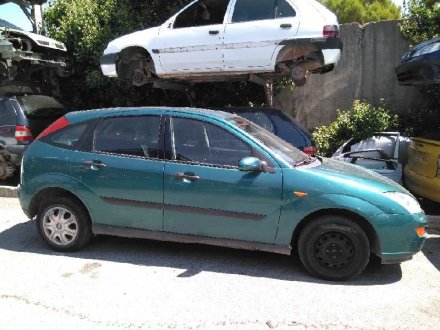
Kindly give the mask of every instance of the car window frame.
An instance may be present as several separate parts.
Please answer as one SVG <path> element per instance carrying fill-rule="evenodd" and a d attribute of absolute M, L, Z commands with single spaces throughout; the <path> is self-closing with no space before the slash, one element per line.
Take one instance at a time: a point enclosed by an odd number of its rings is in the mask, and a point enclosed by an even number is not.
<path fill-rule="evenodd" d="M 89 146 L 90 153 L 104 155 L 126 158 L 140 159 L 154 161 L 164 161 L 164 141 L 165 129 L 164 116 L 160 114 L 139 114 L 141 115 L 115 116 L 104 117 L 95 122 L 92 129 L 90 129 L 91 134 L 89 135 L 89 139 L 86 140 L 89 141 Z M 134 117 L 138 118 L 141 117 L 159 117 L 159 128 L 158 132 L 159 136 L 158 144 L 159 156 L 158 158 L 154 157 L 138 156 L 134 155 L 114 153 L 102 151 L 95 150 L 96 131 L 100 124 L 104 121 L 109 119 L 128 118 L 132 118 Z"/>
<path fill-rule="evenodd" d="M 228 4 L 223 18 L 223 21 L 220 23 L 194 26 L 194 25 L 186 27 L 175 27 L 176 21 L 179 16 L 191 7 L 201 0 L 194 0 L 188 4 L 184 7 L 178 12 L 164 23 L 168 28 L 174 31 L 185 30 L 183 29 L 205 28 L 211 26 L 220 25 L 224 25 L 228 21 L 230 12 L 231 4 L 231 3 L 236 0 L 228 0 Z"/>
<path fill-rule="evenodd" d="M 238 166 L 226 165 L 211 164 L 192 161 L 177 160 L 173 159 L 173 138 L 172 134 L 173 134 L 172 118 L 179 118 L 200 121 L 216 126 L 231 134 L 245 144 L 250 148 L 251 154 L 249 157 L 255 157 L 261 160 L 265 164 L 263 173 L 276 173 L 276 168 L 280 166 L 275 160 L 270 158 L 250 143 L 237 134 L 237 132 L 230 130 L 223 126 L 219 125 L 219 123 L 213 120 L 208 120 L 205 118 L 186 116 L 183 114 L 173 114 L 165 116 L 165 138 L 164 161 L 172 163 L 187 165 L 234 170 L 240 171 Z"/>
<path fill-rule="evenodd" d="M 231 1 L 229 5 L 229 9 L 227 12 L 227 18 L 225 22 L 227 24 L 242 24 L 256 22 L 273 21 L 289 19 L 297 18 L 299 16 L 298 13 L 298 8 L 291 1 L 287 0 L 285 0 L 295 13 L 295 15 L 293 16 L 281 17 L 275 17 L 275 15 L 276 3 L 274 5 L 273 13 L 273 17 L 271 18 L 255 20 L 237 22 L 233 22 L 233 16 L 235 12 L 235 8 L 238 0 L 231 0 Z M 275 3 L 277 0 L 274 0 Z"/>

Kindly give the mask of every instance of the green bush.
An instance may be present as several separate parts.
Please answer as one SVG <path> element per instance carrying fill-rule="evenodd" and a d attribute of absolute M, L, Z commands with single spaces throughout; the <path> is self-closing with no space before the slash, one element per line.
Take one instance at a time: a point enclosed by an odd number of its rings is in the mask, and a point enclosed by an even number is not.
<path fill-rule="evenodd" d="M 313 137 L 315 141 L 318 153 L 324 156 L 330 156 L 344 143 L 351 138 L 358 140 L 364 139 L 372 135 L 377 132 L 385 131 L 395 129 L 398 125 L 398 115 L 392 115 L 389 109 L 386 105 L 381 105 L 376 107 L 364 102 L 356 100 L 353 105 L 352 110 L 344 111 L 338 110 L 337 118 L 334 122 L 327 126 L 318 127 L 313 133 Z"/>

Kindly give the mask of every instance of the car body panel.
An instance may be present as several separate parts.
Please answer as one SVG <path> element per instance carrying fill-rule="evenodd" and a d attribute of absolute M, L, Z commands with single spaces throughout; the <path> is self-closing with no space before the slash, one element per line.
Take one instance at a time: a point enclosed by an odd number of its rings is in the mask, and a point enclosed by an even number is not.
<path fill-rule="evenodd" d="M 422 138 L 413 138 L 410 146 L 409 161 L 405 169 L 405 183 L 409 190 L 416 194 L 436 202 L 440 202 L 440 141 Z"/>
<path fill-rule="evenodd" d="M 242 172 L 233 166 L 227 167 L 173 160 L 168 157 L 156 160 L 106 155 L 106 159 L 96 159 L 106 163 L 107 167 L 94 169 L 83 162 L 102 156 L 97 154 L 59 148 L 51 145 L 47 137 L 32 144 L 25 156 L 24 163 L 25 169 L 19 190 L 20 202 L 27 215 L 31 217 L 35 216 L 35 197 L 46 188 L 53 187 L 65 189 L 79 198 L 88 210 L 97 233 L 108 233 L 123 236 L 202 243 L 286 253 L 291 243 L 294 231 L 302 221 L 313 221 L 313 213 L 330 214 L 335 210 L 355 215 L 353 221 L 368 221 L 378 239 L 374 252 L 387 263 L 405 261 L 422 248 L 425 237 L 419 238 L 415 228 L 427 226 L 427 219 L 423 212 L 411 214 L 402 206 L 387 196 L 387 192 L 409 195 L 405 189 L 373 172 L 345 163 L 320 158 L 307 165 L 292 166 L 257 139 L 227 120 L 229 113 L 204 110 L 161 108 L 130 108 L 72 113 L 65 116 L 72 124 L 112 117 L 155 115 L 189 118 L 214 124 L 231 133 L 253 148 L 254 152 L 268 164 L 263 172 Z M 110 198 L 114 205 L 104 202 L 101 197 Z M 180 173 L 186 174 L 188 178 L 175 175 Z"/>

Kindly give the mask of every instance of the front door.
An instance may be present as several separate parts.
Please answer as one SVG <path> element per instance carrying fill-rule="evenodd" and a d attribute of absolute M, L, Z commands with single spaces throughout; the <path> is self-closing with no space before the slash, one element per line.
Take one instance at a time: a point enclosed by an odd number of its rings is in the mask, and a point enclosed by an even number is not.
<path fill-rule="evenodd" d="M 163 177 L 164 163 L 161 159 L 161 148 L 159 142 L 161 116 L 138 116 L 136 117 L 123 117 L 103 119 L 97 126 L 93 138 L 93 144 L 91 152 L 79 152 L 72 161 L 72 175 L 91 190 L 93 199 L 88 201 L 93 204 L 93 218 L 100 224 L 132 228 L 152 230 L 162 230 L 163 218 Z"/>
<path fill-rule="evenodd" d="M 157 41 L 153 47 L 154 51 L 158 52 L 161 66 L 164 71 L 168 74 L 176 75 L 185 74 L 191 72 L 220 72 L 223 66 L 222 49 L 224 30 L 224 19 L 229 0 L 201 0 L 192 4 L 177 15 L 174 20 L 161 27 Z"/>
<path fill-rule="evenodd" d="M 184 118 L 172 118 L 170 123 L 171 161 L 165 162 L 164 191 L 164 229 L 169 232 L 195 235 L 270 243 L 274 241 L 280 215 L 282 187 L 282 176 L 280 168 L 273 173 L 255 173 L 243 172 L 238 169 L 238 164 L 241 159 L 253 155 L 252 148 L 239 137 L 223 128 L 208 122 Z"/>
<path fill-rule="evenodd" d="M 226 26 L 224 40 L 224 71 L 260 71 L 273 70 L 275 63 L 276 49 L 280 47 L 279 43 L 284 40 L 294 38 L 298 28 L 299 22 L 294 9 L 286 0 L 236 0 L 232 14 Z"/>

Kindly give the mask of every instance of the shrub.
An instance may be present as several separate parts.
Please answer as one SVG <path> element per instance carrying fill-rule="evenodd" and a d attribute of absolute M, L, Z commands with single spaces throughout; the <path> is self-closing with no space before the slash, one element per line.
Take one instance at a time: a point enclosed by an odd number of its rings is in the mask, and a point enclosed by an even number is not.
<path fill-rule="evenodd" d="M 338 114 L 336 120 L 328 126 L 322 126 L 317 128 L 313 133 L 313 137 L 315 141 L 318 153 L 324 156 L 330 156 L 344 143 L 351 138 L 358 140 L 364 139 L 378 132 L 395 129 L 398 124 L 398 115 L 392 115 L 388 107 L 384 104 L 376 107 L 364 102 L 356 100 L 353 105 L 352 110 L 344 111 L 338 110 Z"/>

